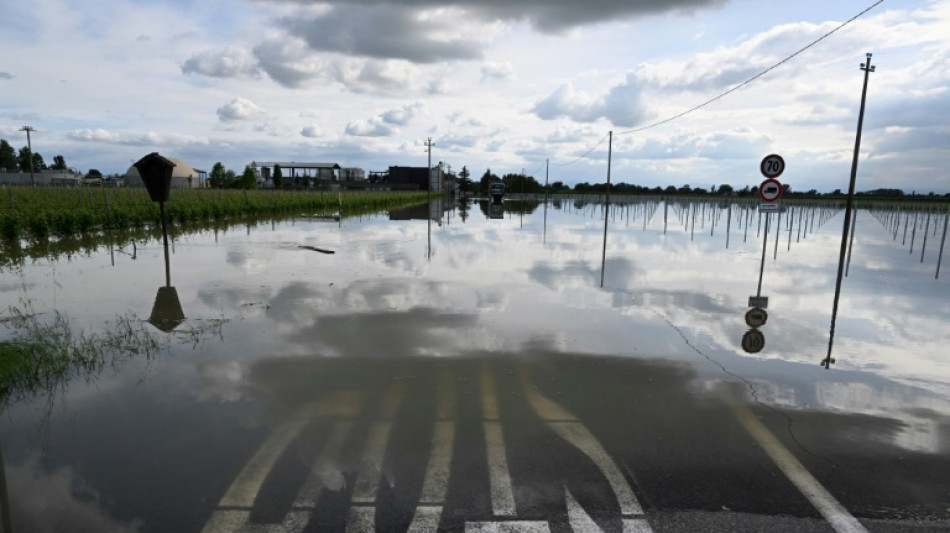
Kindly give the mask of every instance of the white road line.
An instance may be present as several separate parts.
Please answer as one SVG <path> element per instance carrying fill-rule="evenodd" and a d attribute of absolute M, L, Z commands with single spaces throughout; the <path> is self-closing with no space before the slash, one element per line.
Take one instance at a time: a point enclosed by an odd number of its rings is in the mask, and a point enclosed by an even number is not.
<path fill-rule="evenodd" d="M 626 480 L 614 461 L 602 446 L 586 427 L 579 423 L 566 423 L 554 422 L 548 424 L 556 433 L 590 458 L 606 477 L 618 501 L 622 515 L 643 515 L 643 510 Z"/>
<path fill-rule="evenodd" d="M 203 529 L 203 533 L 228 533 L 239 530 L 245 526 L 250 516 L 250 511 L 265 479 L 280 456 L 289 444 L 299 433 L 306 424 L 307 420 L 295 419 L 278 427 L 262 445 L 241 471 L 220 501 L 218 507 L 239 508 L 226 510 L 220 509 L 213 513 Z"/>
<path fill-rule="evenodd" d="M 420 499 L 421 503 L 430 504 L 443 503 L 447 491 L 454 443 L 455 425 L 452 421 L 440 421 L 435 423 L 433 434 L 433 442 L 427 467 Z"/>
<path fill-rule="evenodd" d="M 491 368 L 488 364 L 482 364 L 480 368 L 480 381 L 483 419 L 488 420 L 499 420 L 499 413 L 498 409 L 494 378 Z"/>
<path fill-rule="evenodd" d="M 375 506 L 351 506 L 348 513 L 348 517 L 345 529 L 347 533 L 376 533 L 375 518 Z"/>
<path fill-rule="evenodd" d="M 536 389 L 530 381 L 526 367 L 522 366 L 519 372 L 519 378 L 528 401 L 539 417 L 558 435 L 590 458 L 605 476 L 617 499 L 623 515 L 643 515 L 643 510 L 631 488 L 617 465 L 592 433 L 571 413 Z"/>
<path fill-rule="evenodd" d="M 369 435 L 358 476 L 354 485 L 352 499 L 353 503 L 375 503 L 378 486 L 383 470 L 383 462 L 390 433 L 393 425 L 391 421 L 373 423 Z"/>
<path fill-rule="evenodd" d="M 511 517 L 516 516 L 516 510 L 511 479 L 507 462 L 506 452 L 500 422 L 486 421 L 484 427 L 489 474 L 492 509 L 494 516 L 505 517 Z"/>
<path fill-rule="evenodd" d="M 603 533 L 603 529 L 599 527 L 570 492 L 565 487 L 568 521 L 574 533 Z M 622 519 L 622 533 L 652 533 L 652 530 L 647 521 L 641 517 L 637 519 Z"/>
<path fill-rule="evenodd" d="M 432 443 L 419 503 L 416 509 L 407 533 L 423 533 L 436 531 L 440 522 L 449 481 L 455 434 L 455 424 L 452 420 L 455 416 L 455 406 L 454 375 L 450 368 L 443 366 L 439 368 L 437 387 L 437 420 L 434 425 Z"/>
<path fill-rule="evenodd" d="M 400 404 L 406 388 L 407 380 L 402 380 L 394 381 L 390 386 L 380 405 L 380 411 L 377 418 L 380 420 L 390 420 L 394 419 L 397 410 Z"/>
<path fill-rule="evenodd" d="M 214 512 L 202 531 L 206 533 L 230 533 L 247 529 L 251 510 L 264 481 L 278 459 L 290 443 L 310 421 L 310 417 L 328 415 L 355 416 L 361 406 L 362 392 L 343 391 L 322 399 L 309 402 L 303 405 L 290 417 L 289 421 L 278 427 L 259 448 L 235 479 L 217 506 L 231 509 L 220 509 Z"/>
<path fill-rule="evenodd" d="M 746 430 L 757 442 L 786 476 L 791 481 L 838 533 L 868 533 L 863 525 L 846 510 L 808 471 L 755 416 L 750 410 L 724 393 L 727 402 L 738 420 Z"/>
<path fill-rule="evenodd" d="M 346 532 L 363 532 L 375 531 L 375 505 L 378 487 L 384 475 L 384 466 L 385 455 L 393 425 L 392 421 L 402 400 L 406 386 L 405 379 L 392 382 L 381 403 L 378 418 L 384 421 L 374 422 L 371 426 L 359 471 L 353 489 L 346 528 Z"/>
<path fill-rule="evenodd" d="M 465 527 L 465 533 L 550 533 L 550 529 L 547 522 L 541 521 L 505 521 L 501 522 L 466 522 Z"/>
<path fill-rule="evenodd" d="M 516 516 L 516 509 L 513 492 L 512 482 L 508 466 L 506 452 L 501 424 L 498 420 L 498 410 L 494 379 L 491 368 L 488 364 L 483 364 L 480 369 L 480 384 L 483 410 L 485 439 L 493 516 L 512 517 Z"/>
<path fill-rule="evenodd" d="M 451 420 L 455 418 L 456 414 L 456 400 L 454 374 L 450 367 L 445 366 L 441 366 L 438 373 L 437 392 L 437 418 L 440 420 Z"/>
<path fill-rule="evenodd" d="M 335 423 L 331 430 L 329 437 L 311 466 L 309 474 L 283 521 L 280 525 L 271 525 L 266 529 L 272 533 L 302 531 L 310 521 L 324 487 L 333 490 L 341 490 L 345 485 L 343 475 L 338 466 L 343 446 L 354 425 L 352 421 L 342 421 Z"/>

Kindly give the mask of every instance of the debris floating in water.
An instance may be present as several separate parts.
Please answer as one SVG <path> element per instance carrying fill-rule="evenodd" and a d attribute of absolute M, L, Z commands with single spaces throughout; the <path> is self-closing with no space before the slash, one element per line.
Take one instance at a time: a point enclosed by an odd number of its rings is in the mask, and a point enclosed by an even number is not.
<path fill-rule="evenodd" d="M 318 248 L 312 246 L 304 245 L 300 245 L 299 248 L 304 249 L 310 250 L 326 254 L 334 254 L 335 252 L 336 251 Z"/>

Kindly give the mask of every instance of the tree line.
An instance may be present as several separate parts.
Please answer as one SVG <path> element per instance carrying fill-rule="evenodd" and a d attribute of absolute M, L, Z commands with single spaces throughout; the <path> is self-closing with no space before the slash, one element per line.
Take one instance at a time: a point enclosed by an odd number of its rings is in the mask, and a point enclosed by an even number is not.
<path fill-rule="evenodd" d="M 607 190 L 607 182 L 597 183 L 581 182 L 571 186 L 560 181 L 556 181 L 546 186 L 540 183 L 531 175 L 509 173 L 500 177 L 487 168 L 477 183 L 471 179 L 469 170 L 465 165 L 455 177 L 460 191 L 470 193 L 478 193 L 487 194 L 489 184 L 494 181 L 501 181 L 508 193 L 556 193 L 605 194 Z M 708 189 L 701 187 L 691 187 L 688 183 L 678 187 L 674 185 L 649 187 L 620 181 L 609 186 L 612 194 L 680 196 L 726 196 L 744 198 L 759 198 L 758 186 L 747 186 L 737 189 L 729 184 L 711 185 Z M 856 192 L 856 196 L 895 199 L 921 197 L 934 198 L 939 197 L 950 198 L 950 193 L 939 195 L 932 192 L 925 194 L 919 194 L 914 191 L 909 194 L 900 189 L 892 188 L 879 188 L 871 190 Z M 795 191 L 787 184 L 783 184 L 783 197 L 806 198 L 845 198 L 847 194 L 840 189 L 822 193 L 813 188 L 806 191 Z"/>

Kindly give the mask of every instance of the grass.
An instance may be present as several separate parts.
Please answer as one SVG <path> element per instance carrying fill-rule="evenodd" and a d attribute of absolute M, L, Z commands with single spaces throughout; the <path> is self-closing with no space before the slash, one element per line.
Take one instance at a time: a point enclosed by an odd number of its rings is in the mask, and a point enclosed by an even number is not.
<path fill-rule="evenodd" d="M 191 343 L 193 348 L 202 340 L 210 336 L 220 336 L 223 320 L 198 322 L 193 328 L 183 328 L 170 334 L 159 333 L 146 322 L 131 314 L 118 317 L 96 332 L 75 331 L 66 315 L 55 310 L 48 320 L 33 312 L 30 302 L 21 302 L 21 307 L 11 306 L 7 317 L 0 318 L 0 322 L 13 332 L 10 338 L 0 342 L 0 406 L 45 395 L 51 406 L 57 392 L 61 390 L 73 379 L 83 379 L 90 382 L 108 368 L 117 369 L 124 363 L 135 358 L 150 360 L 160 351 L 168 348 L 175 341 Z"/>
<path fill-rule="evenodd" d="M 45 188 L 6 186 L 0 196 L 0 240 L 11 241 L 26 238 L 43 239 L 52 235 L 63 236 L 82 234 L 101 229 L 122 230 L 160 225 L 161 221 L 159 205 L 150 201 L 145 190 L 136 188 Z M 170 224 L 225 221 L 246 217 L 338 214 L 342 216 L 381 210 L 424 202 L 427 193 L 380 191 L 319 191 L 175 189 L 165 206 L 167 219 Z"/>

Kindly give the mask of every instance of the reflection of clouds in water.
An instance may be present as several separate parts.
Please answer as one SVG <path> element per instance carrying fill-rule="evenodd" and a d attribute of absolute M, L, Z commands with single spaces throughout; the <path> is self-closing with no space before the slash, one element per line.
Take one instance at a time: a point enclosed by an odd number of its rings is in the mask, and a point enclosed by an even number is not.
<path fill-rule="evenodd" d="M 600 282 L 600 263 L 594 264 L 588 261 L 570 260 L 554 265 L 548 262 L 538 261 L 527 270 L 530 279 L 550 289 L 558 289 L 565 286 L 597 286 Z M 606 259 L 605 266 L 605 286 L 624 286 L 634 281 L 640 271 L 631 259 L 614 257 Z"/>
<path fill-rule="evenodd" d="M 226 257 L 227 264 L 234 266 L 246 274 L 260 274 L 266 271 L 270 262 L 270 257 L 257 257 L 251 248 L 245 248 L 237 249 L 233 248 L 228 250 Z M 265 253 L 273 253 L 270 249 Z"/>
<path fill-rule="evenodd" d="M 756 398 L 765 404 L 800 410 L 815 410 L 852 415 L 864 415 L 886 421 L 879 424 L 865 424 L 862 439 L 872 439 L 891 444 L 910 451 L 928 453 L 947 453 L 950 449 L 950 442 L 944 437 L 950 429 L 950 402 L 945 397 L 932 392 L 869 376 L 851 374 L 852 378 L 869 380 L 865 382 L 845 381 L 820 381 L 816 383 L 805 381 L 781 384 L 772 381 L 754 380 Z"/>
<path fill-rule="evenodd" d="M 452 355 L 460 346 L 460 332 L 470 330 L 477 325 L 478 316 L 473 314 L 450 313 L 428 308 L 416 308 L 399 312 L 371 312 L 317 317 L 312 326 L 298 330 L 291 340 L 309 347 L 326 347 L 332 355 L 344 355 L 348 357 L 401 357 L 419 355 Z"/>
<path fill-rule="evenodd" d="M 200 389 L 197 394 L 199 400 L 209 400 L 216 399 L 222 402 L 232 402 L 240 400 L 243 396 L 245 381 L 245 371 L 244 366 L 241 362 L 234 360 L 217 360 L 213 361 L 202 361 L 197 364 L 197 371 Z"/>
<path fill-rule="evenodd" d="M 84 531 L 102 533 L 137 532 L 141 526 L 137 523 L 121 523 L 109 517 L 101 507 L 99 494 L 76 475 L 72 468 L 62 468 L 53 472 L 47 472 L 39 464 L 39 457 L 33 454 L 24 464 L 7 467 L 7 479 L 11 509 L 12 527 L 14 531 L 38 533 L 69 531 Z"/>

